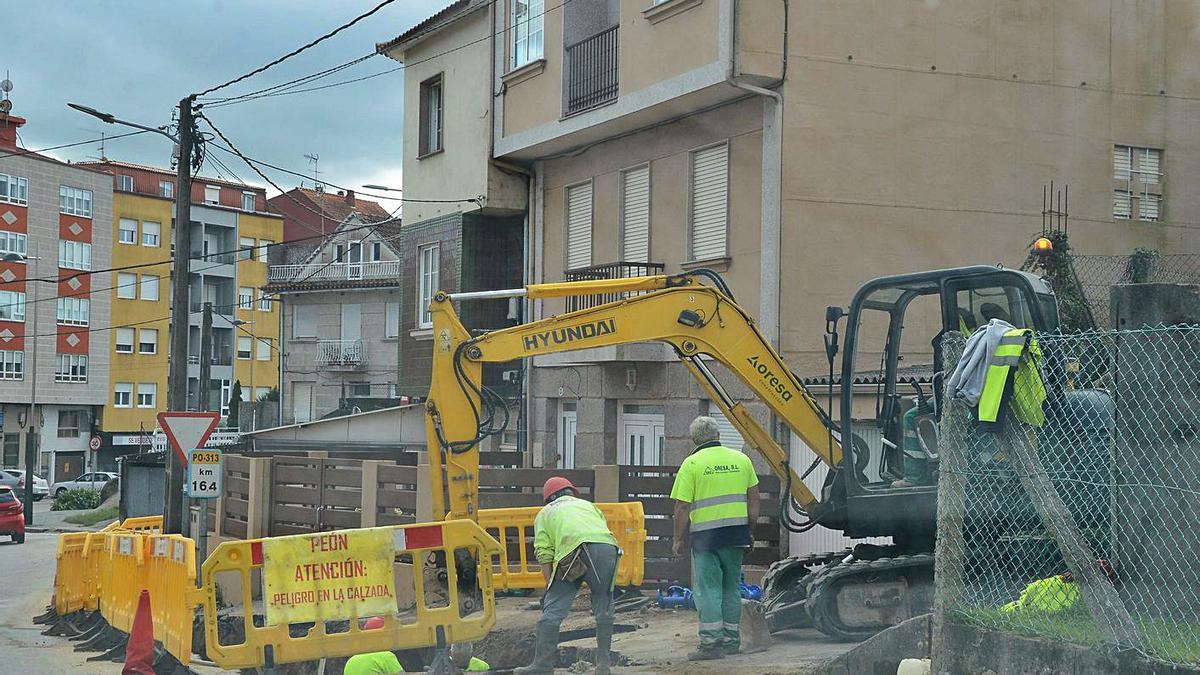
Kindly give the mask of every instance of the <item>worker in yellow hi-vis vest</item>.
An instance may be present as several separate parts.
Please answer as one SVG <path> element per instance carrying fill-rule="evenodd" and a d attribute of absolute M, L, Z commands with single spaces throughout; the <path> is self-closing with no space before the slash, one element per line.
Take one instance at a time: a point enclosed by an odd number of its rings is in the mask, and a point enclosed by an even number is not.
<path fill-rule="evenodd" d="M 1027 585 L 1020 595 L 1018 599 L 1001 606 L 1001 611 L 1007 614 L 1014 614 L 1025 611 L 1035 611 L 1051 613 L 1070 610 L 1078 604 L 1080 595 L 1072 573 L 1068 571 L 1062 574 L 1034 581 Z M 1104 559 L 1097 559 L 1094 564 L 1112 583 L 1117 584 L 1117 575 L 1111 563 Z"/>

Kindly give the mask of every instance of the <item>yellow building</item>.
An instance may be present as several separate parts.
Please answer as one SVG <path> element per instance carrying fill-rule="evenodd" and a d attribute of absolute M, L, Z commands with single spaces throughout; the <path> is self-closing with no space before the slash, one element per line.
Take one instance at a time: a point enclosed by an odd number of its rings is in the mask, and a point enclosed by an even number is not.
<path fill-rule="evenodd" d="M 188 385 L 188 410 L 219 410 L 228 425 L 233 384 L 240 383 L 242 401 L 254 400 L 278 391 L 279 375 L 279 312 L 271 298 L 264 296 L 270 246 L 282 240 L 282 217 L 266 212 L 265 192 L 259 187 L 199 176 L 193 183 L 190 239 Z M 149 445 L 158 412 L 166 410 L 171 293 L 170 286 L 175 174 L 169 170 L 107 160 L 88 165 L 114 175 L 112 274 L 106 281 L 113 298 L 110 340 L 110 393 L 101 418 L 104 445 L 121 455 Z M 212 303 L 212 362 L 208 392 L 202 395 L 200 383 L 201 329 L 204 303 Z M 258 420 L 257 427 L 276 423 L 274 419 Z"/>

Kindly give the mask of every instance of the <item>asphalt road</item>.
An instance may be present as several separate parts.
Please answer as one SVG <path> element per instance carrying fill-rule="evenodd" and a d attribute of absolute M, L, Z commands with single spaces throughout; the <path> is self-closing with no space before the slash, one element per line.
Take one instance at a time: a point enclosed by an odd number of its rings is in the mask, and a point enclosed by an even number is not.
<path fill-rule="evenodd" d="M 62 637 L 47 637 L 40 634 L 44 627 L 32 625 L 31 619 L 42 613 L 51 596 L 54 575 L 57 535 L 48 533 L 28 533 L 25 544 L 16 545 L 6 541 L 0 543 L 0 577 L 5 581 L 0 588 L 0 672 L 38 674 L 65 671 L 82 673 L 117 674 L 121 672 L 121 664 L 86 662 L 88 654 L 72 652 L 73 643 Z"/>

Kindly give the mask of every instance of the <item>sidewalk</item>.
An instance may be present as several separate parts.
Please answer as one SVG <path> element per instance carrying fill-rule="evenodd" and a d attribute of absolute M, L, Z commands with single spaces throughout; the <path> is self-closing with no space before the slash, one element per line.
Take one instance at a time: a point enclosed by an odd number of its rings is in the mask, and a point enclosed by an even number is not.
<path fill-rule="evenodd" d="M 29 533 L 64 532 L 82 532 L 97 531 L 112 521 L 103 521 L 92 526 L 77 525 L 65 522 L 66 518 L 75 515 L 87 513 L 87 510 L 50 511 L 51 500 L 44 500 L 34 503 L 34 523 L 25 529 Z"/>

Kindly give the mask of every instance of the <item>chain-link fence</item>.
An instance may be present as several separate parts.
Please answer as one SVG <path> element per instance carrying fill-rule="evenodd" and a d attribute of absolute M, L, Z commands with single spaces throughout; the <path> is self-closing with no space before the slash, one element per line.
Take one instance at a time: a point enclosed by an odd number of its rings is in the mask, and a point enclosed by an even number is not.
<path fill-rule="evenodd" d="M 998 426 L 979 421 L 980 412 L 960 399 L 944 402 L 939 428 L 940 463 L 936 609 L 943 619 L 1086 645 L 1118 645 L 1173 664 L 1200 664 L 1200 327 L 1036 336 L 1042 357 L 1039 378 L 1014 377 Z M 964 337 L 950 334 L 943 342 L 945 372 L 952 373 L 964 349 Z"/>
<path fill-rule="evenodd" d="M 1142 283 L 1171 283 L 1200 284 L 1200 255 L 1192 254 L 1163 255 L 1149 249 L 1140 249 L 1129 255 L 1070 255 L 1070 261 L 1087 305 L 1098 329 L 1112 328 L 1110 312 L 1110 288 L 1117 284 Z"/>

